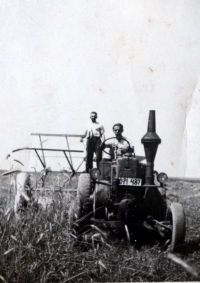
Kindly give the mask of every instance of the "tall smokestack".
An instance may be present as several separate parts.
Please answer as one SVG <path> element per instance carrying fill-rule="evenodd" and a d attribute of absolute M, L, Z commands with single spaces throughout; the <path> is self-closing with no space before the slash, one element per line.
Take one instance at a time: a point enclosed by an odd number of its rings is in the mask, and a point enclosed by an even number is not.
<path fill-rule="evenodd" d="M 153 185 L 154 183 L 154 178 L 153 174 L 154 168 L 154 161 L 158 146 L 161 142 L 161 140 L 157 134 L 156 133 L 155 113 L 154 109 L 149 111 L 149 116 L 147 132 L 143 138 L 142 137 L 141 141 L 144 146 L 145 153 L 147 162 L 146 168 L 145 183 L 147 185 Z"/>

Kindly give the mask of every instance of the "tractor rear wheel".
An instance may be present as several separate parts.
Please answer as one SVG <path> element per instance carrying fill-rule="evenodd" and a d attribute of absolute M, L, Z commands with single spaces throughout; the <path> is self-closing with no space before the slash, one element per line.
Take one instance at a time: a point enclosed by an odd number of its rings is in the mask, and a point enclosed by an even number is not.
<path fill-rule="evenodd" d="M 178 248 L 184 243 L 185 235 L 185 217 L 182 205 L 178 203 L 172 203 L 169 209 L 169 216 L 172 223 L 172 229 L 171 244 L 170 249 L 171 251 L 175 251 Z"/>
<path fill-rule="evenodd" d="M 77 192 L 77 202 L 79 203 L 80 209 L 80 217 L 81 217 L 87 214 L 92 211 L 92 204 L 90 200 L 90 195 L 92 194 L 91 181 L 90 175 L 87 173 L 83 173 L 85 174 L 81 174 L 79 178 Z"/>

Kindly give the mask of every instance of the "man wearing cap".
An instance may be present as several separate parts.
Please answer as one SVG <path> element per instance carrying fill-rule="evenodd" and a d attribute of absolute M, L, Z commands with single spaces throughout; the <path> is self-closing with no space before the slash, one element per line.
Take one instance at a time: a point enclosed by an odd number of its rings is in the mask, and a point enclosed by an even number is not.
<path fill-rule="evenodd" d="M 90 115 L 91 122 L 87 125 L 86 131 L 84 137 L 85 151 L 86 171 L 86 172 L 90 172 L 88 171 L 93 168 L 93 162 L 94 152 L 96 155 L 97 168 L 99 168 L 99 164 L 102 158 L 102 151 L 100 147 L 101 143 L 105 140 L 104 134 L 105 130 L 102 124 L 96 121 L 97 119 L 97 113 L 95 112 L 91 112 Z M 83 142 L 83 139 L 81 139 L 81 142 Z"/>

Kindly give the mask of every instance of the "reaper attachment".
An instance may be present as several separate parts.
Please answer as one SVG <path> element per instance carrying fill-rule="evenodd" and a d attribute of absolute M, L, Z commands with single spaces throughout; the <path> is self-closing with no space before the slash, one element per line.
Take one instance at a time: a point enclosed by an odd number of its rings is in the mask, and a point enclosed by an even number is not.
<path fill-rule="evenodd" d="M 34 190 L 39 190 L 38 186 L 37 185 L 38 183 L 42 183 L 40 186 L 40 190 L 42 187 L 44 191 L 49 189 L 45 189 L 45 184 L 46 178 L 50 171 L 53 171 L 48 166 L 47 161 L 47 157 L 46 153 L 49 152 L 63 153 L 64 157 L 65 158 L 70 169 L 66 172 L 60 171 L 65 175 L 66 179 L 62 187 L 63 188 L 65 188 L 68 183 L 69 183 L 71 179 L 77 172 L 81 166 L 84 161 L 83 162 L 83 157 L 77 157 L 76 155 L 76 158 L 80 158 L 81 160 L 80 164 L 73 162 L 73 158 L 72 154 L 75 153 L 83 153 L 83 150 L 70 149 L 69 144 L 69 138 L 77 138 L 84 137 L 81 135 L 74 135 L 50 134 L 36 133 L 31 135 L 36 136 L 40 137 L 39 138 L 40 144 L 41 147 L 25 147 L 13 150 L 13 153 L 21 151 L 30 151 L 35 152 L 36 155 L 42 166 L 41 176 L 35 178 L 39 178 L 36 182 Z M 41 139 L 43 136 L 51 138 L 52 137 L 60 138 L 61 137 L 66 139 L 67 144 L 67 148 L 60 149 L 56 148 L 44 148 L 43 143 L 46 141 Z M 4 173 L 4 175 L 7 175 L 15 173 L 16 174 L 21 172 L 21 170 L 11 170 L 9 171 Z M 17 160 L 13 160 L 23 165 L 21 161 Z M 33 167 L 35 171 L 35 175 L 37 175 L 36 173 L 36 169 Z M 74 167 L 78 165 L 77 169 Z M 61 188 L 60 186 L 57 187 Z"/>

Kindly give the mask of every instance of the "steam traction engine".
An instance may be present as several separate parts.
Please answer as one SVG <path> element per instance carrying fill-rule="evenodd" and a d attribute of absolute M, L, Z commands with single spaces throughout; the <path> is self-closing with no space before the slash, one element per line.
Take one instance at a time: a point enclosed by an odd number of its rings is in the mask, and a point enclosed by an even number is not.
<path fill-rule="evenodd" d="M 129 153 L 128 151 L 122 156 L 118 157 L 116 154 L 114 158 L 101 161 L 99 170 L 94 168 L 89 173 L 82 173 L 79 178 L 76 202 L 72 203 L 69 213 L 69 219 L 73 228 L 78 227 L 78 232 L 93 224 L 97 225 L 98 227 L 110 229 L 114 231 L 125 231 L 128 238 L 137 238 L 141 231 L 147 230 L 157 235 L 166 242 L 169 242 L 171 250 L 179 247 L 183 244 L 185 236 L 185 219 L 182 205 L 178 203 L 173 203 L 168 206 L 166 200 L 166 194 L 165 183 L 169 177 L 164 173 L 157 174 L 154 170 L 154 161 L 158 146 L 162 141 L 156 133 L 155 118 L 155 111 L 150 111 L 147 132 L 141 140 L 145 151 L 146 164 L 141 162 L 139 157 Z M 106 145 L 107 140 L 103 141 Z"/>

